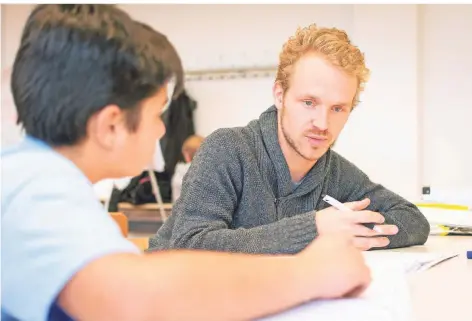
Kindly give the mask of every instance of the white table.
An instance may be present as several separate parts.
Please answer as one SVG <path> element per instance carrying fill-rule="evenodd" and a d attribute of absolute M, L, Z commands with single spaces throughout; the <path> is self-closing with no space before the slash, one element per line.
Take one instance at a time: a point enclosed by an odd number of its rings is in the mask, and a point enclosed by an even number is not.
<path fill-rule="evenodd" d="M 412 316 L 414 321 L 472 321 L 472 260 L 468 260 L 466 256 L 466 250 L 472 250 L 472 237 L 446 236 L 431 236 L 425 245 L 399 249 L 389 250 L 373 251 L 366 257 L 375 258 L 370 264 L 383 263 L 384 267 L 374 265 L 376 273 L 390 267 L 393 271 L 388 271 L 376 281 L 374 291 L 368 300 L 356 299 L 344 301 L 341 306 L 335 301 L 312 302 L 281 313 L 263 320 L 272 321 L 330 320 L 341 321 L 370 321 L 383 320 L 400 321 L 411 320 Z M 401 272 L 403 262 L 399 261 L 399 266 L 390 266 L 397 261 L 382 261 L 381 257 L 390 251 L 406 253 L 411 252 L 415 253 L 460 254 L 425 271 L 411 273 L 405 280 L 402 273 L 390 273 L 394 271 Z M 386 297 L 376 296 L 376 291 L 382 292 Z M 385 260 L 392 260 L 393 256 L 386 255 Z M 385 279 L 385 275 L 392 275 L 391 278 Z"/>
<path fill-rule="evenodd" d="M 466 250 L 472 251 L 472 237 L 466 236 L 430 236 L 427 242 L 424 246 L 418 246 L 407 248 L 391 250 L 389 251 L 416 252 L 432 252 L 451 253 L 456 252 L 460 253 L 459 257 L 453 258 L 434 267 L 427 271 L 415 274 L 410 277 L 409 282 L 411 291 L 413 308 L 416 321 L 472 321 L 472 260 L 466 258 Z"/>

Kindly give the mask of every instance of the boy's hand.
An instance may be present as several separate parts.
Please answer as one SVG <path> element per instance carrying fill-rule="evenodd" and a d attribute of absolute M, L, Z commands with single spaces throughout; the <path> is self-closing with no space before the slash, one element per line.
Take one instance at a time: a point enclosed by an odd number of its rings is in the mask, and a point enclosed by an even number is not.
<path fill-rule="evenodd" d="M 313 286 L 312 290 L 317 292 L 317 297 L 324 299 L 330 299 L 351 296 L 355 296 L 363 292 L 370 283 L 371 279 L 370 271 L 365 262 L 360 250 L 356 248 L 352 242 L 352 238 L 347 235 L 337 234 L 333 234 L 319 237 L 303 251 L 299 254 L 304 264 L 310 266 L 312 275 L 311 279 L 307 276 L 309 286 Z"/>

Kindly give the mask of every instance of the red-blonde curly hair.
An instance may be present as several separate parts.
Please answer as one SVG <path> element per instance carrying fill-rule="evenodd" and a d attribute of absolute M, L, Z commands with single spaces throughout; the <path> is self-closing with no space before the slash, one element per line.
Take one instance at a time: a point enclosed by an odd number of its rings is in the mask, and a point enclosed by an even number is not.
<path fill-rule="evenodd" d="M 369 69 L 366 67 L 363 53 L 355 46 L 351 43 L 348 36 L 345 31 L 334 28 L 325 28 L 317 27 L 315 23 L 303 28 L 298 28 L 296 32 L 283 46 L 282 51 L 279 56 L 279 63 L 277 71 L 276 80 L 281 85 L 284 92 L 288 91 L 290 76 L 294 65 L 302 55 L 308 52 L 315 52 L 321 54 L 334 65 L 341 67 L 347 73 L 356 77 L 358 82 L 358 86 L 353 103 L 353 108 L 359 103 L 359 95 L 364 89 L 365 84 L 368 80 L 370 73 Z"/>

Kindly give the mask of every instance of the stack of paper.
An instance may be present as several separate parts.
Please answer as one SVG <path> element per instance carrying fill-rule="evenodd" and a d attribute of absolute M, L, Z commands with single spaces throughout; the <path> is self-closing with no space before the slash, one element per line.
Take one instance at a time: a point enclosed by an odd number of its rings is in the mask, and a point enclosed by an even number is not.
<path fill-rule="evenodd" d="M 430 235 L 472 235 L 472 211 L 468 210 L 458 210 L 419 206 L 420 211 L 423 213 L 428 220 L 431 226 Z"/>

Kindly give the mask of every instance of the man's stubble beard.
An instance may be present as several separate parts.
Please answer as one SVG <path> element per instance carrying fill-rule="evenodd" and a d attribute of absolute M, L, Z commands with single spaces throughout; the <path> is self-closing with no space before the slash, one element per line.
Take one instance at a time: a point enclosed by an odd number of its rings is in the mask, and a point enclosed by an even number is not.
<path fill-rule="evenodd" d="M 286 108 L 284 104 L 283 103 L 281 110 L 280 109 L 281 115 L 280 120 L 282 133 L 286 141 L 292 150 L 294 150 L 299 156 L 308 161 L 313 162 L 317 161 L 320 158 L 311 158 L 303 154 L 301 150 L 298 147 L 295 142 L 290 136 L 286 130 L 284 124 L 285 108 Z"/>

